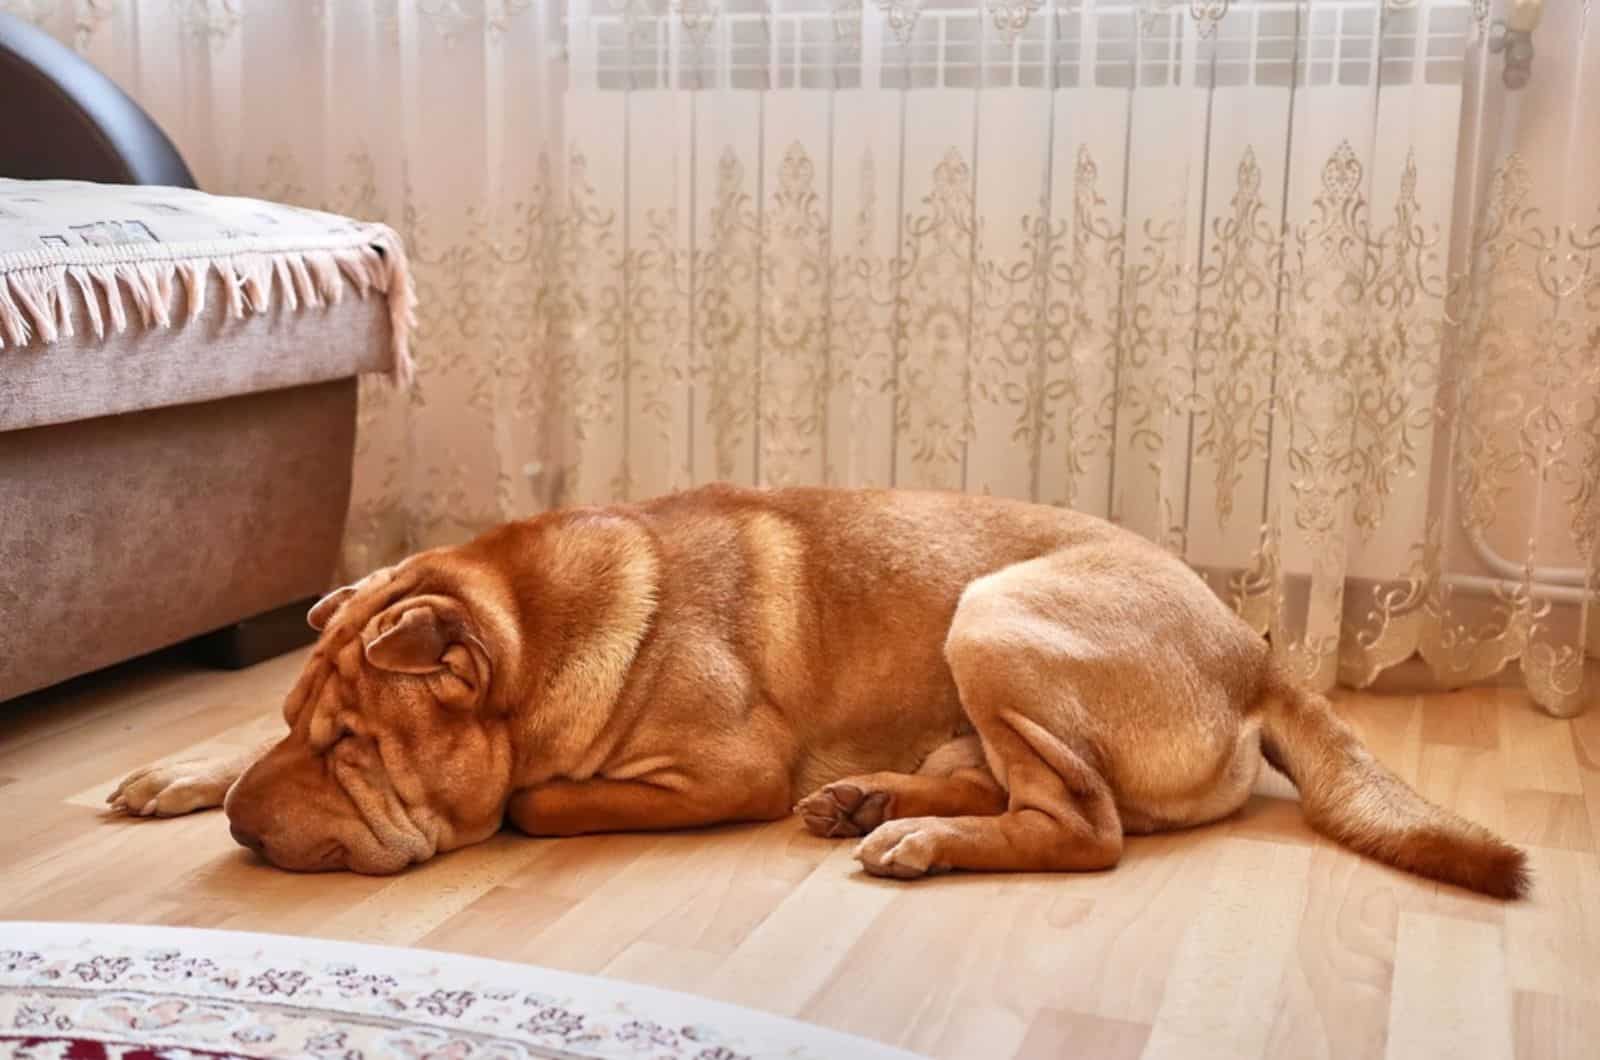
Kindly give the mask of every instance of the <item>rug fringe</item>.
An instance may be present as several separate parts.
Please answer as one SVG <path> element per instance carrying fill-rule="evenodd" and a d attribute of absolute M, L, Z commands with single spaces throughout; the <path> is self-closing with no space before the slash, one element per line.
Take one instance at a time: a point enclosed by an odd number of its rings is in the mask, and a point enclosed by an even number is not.
<path fill-rule="evenodd" d="M 36 340 L 47 345 L 73 336 L 73 287 L 97 340 L 125 332 L 129 324 L 128 302 L 142 326 L 166 328 L 193 322 L 204 310 L 208 278 L 213 271 L 221 280 L 230 319 L 267 312 L 275 302 L 291 312 L 341 304 L 347 286 L 362 298 L 372 291 L 387 297 L 392 336 L 391 381 L 409 389 L 415 376 L 409 337 L 415 325 L 416 298 L 403 245 L 394 230 L 379 225 L 366 243 L 345 247 L 273 253 L 252 252 L 179 260 L 158 259 L 20 268 L 0 275 L 0 347 L 21 348 Z"/>

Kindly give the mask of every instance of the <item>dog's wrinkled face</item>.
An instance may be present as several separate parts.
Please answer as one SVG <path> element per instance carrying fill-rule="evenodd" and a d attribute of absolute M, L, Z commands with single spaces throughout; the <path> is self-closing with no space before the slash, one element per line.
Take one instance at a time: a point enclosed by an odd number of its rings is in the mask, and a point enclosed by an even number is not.
<path fill-rule="evenodd" d="M 371 874 L 391 874 L 438 853 L 484 840 L 499 829 L 510 792 L 512 755 L 507 722 L 488 707 L 493 660 L 467 604 L 449 593 L 428 591 L 418 573 L 395 567 L 323 598 L 307 618 L 323 634 L 283 709 L 292 732 L 236 782 L 224 804 L 234 838 L 281 868 L 304 871 L 348 869 Z"/>

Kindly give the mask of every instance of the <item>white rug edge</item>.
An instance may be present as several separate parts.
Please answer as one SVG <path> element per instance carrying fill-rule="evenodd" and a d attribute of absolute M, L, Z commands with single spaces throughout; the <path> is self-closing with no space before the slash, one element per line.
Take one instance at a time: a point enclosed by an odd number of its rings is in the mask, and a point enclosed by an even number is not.
<path fill-rule="evenodd" d="M 781 1028 L 792 1042 L 826 1050 L 823 1055 L 880 1060 L 927 1060 L 921 1055 L 878 1041 L 783 1015 L 689 993 L 630 981 L 442 950 L 394 946 L 297 935 L 178 926 L 67 921 L 28 921 L 0 920 L 0 950 L 38 939 L 43 944 L 151 947 L 182 945 L 207 952 L 252 955 L 258 952 L 285 952 L 297 959 L 353 960 L 360 957 L 374 964 L 444 977 L 475 978 L 502 976 L 522 990 L 555 993 L 581 986 L 587 997 L 607 1003 L 634 1002 L 682 1009 L 713 1018 L 720 1029 L 757 1040 L 769 1039 Z"/>

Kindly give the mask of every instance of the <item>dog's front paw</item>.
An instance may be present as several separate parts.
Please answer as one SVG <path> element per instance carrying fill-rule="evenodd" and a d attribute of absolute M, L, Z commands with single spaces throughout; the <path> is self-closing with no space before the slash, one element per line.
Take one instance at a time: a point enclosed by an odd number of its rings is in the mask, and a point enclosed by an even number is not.
<path fill-rule="evenodd" d="M 810 832 L 825 838 L 861 837 L 871 832 L 884 822 L 889 813 L 890 794 L 882 791 L 868 791 L 848 781 L 841 781 L 826 786 L 802 800 L 795 808 Z"/>
<path fill-rule="evenodd" d="M 188 761 L 144 767 L 129 774 L 105 800 L 113 811 L 135 816 L 172 817 L 222 805 L 230 780 L 220 774 L 214 762 Z"/>
<path fill-rule="evenodd" d="M 888 822 L 875 830 L 858 844 L 853 855 L 866 872 L 873 875 L 903 879 L 910 879 L 944 871 L 949 867 L 940 863 L 941 830 L 947 826 L 937 818 L 907 818 Z"/>

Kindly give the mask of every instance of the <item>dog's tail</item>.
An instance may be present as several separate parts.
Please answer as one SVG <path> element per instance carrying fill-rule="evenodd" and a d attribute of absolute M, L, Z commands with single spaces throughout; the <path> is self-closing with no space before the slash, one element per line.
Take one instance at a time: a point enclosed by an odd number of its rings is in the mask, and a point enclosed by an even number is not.
<path fill-rule="evenodd" d="M 1269 763 L 1289 777 L 1299 790 L 1305 814 L 1312 828 L 1356 851 L 1397 868 L 1501 898 L 1519 898 L 1526 893 L 1529 882 L 1525 854 L 1483 828 L 1428 802 L 1375 759 L 1322 696 L 1301 690 L 1291 678 L 1275 669 L 1263 702 L 1263 752 Z"/>

